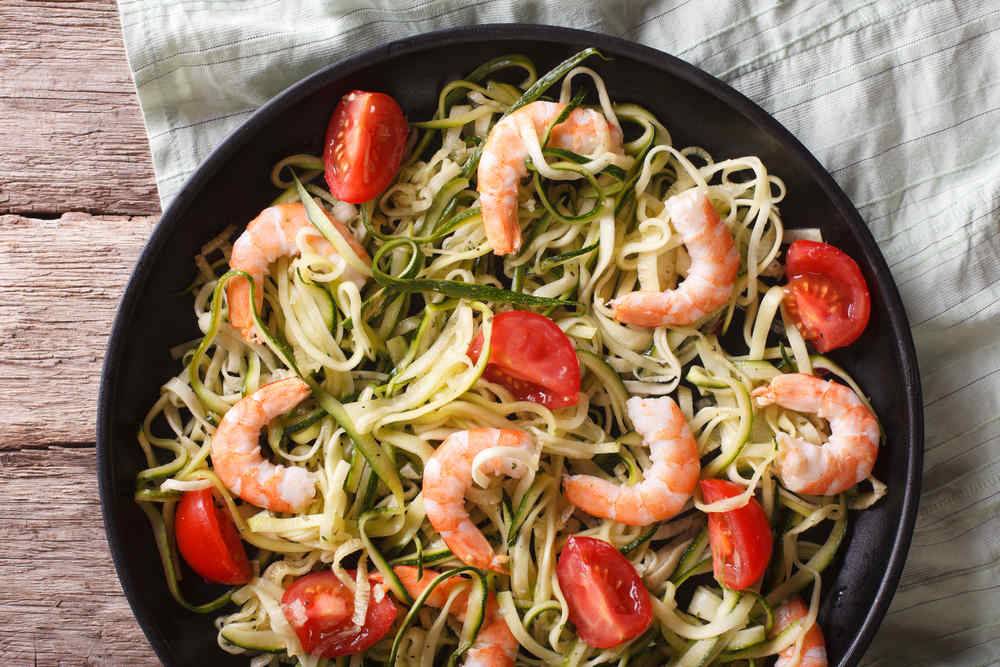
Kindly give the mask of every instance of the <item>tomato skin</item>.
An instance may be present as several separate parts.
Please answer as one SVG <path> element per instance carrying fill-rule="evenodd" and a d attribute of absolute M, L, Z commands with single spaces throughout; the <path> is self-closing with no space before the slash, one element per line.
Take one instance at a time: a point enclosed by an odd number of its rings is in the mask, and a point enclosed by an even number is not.
<path fill-rule="evenodd" d="M 709 542 L 711 547 L 715 577 L 723 585 L 730 589 L 741 590 L 748 588 L 762 577 L 770 560 L 773 546 L 773 536 L 766 514 L 757 500 L 751 497 L 747 504 L 740 508 L 726 512 L 708 513 Z M 700 480 L 700 488 L 705 503 L 711 503 L 738 495 L 745 491 L 745 487 L 725 480 L 715 479 Z"/>
<path fill-rule="evenodd" d="M 286 589 L 281 600 L 282 611 L 298 637 L 305 651 L 311 654 L 329 658 L 359 653 L 368 649 L 384 637 L 391 629 L 398 611 L 386 592 L 379 586 L 382 591 L 380 600 L 376 600 L 376 590 L 372 590 L 364 624 L 360 631 L 351 631 L 354 595 L 331 570 L 309 573 L 299 578 Z M 349 571 L 353 578 L 356 572 Z"/>
<path fill-rule="evenodd" d="M 252 569 L 238 532 L 229 514 L 217 508 L 211 488 L 184 493 L 177 507 L 175 515 L 175 534 L 178 548 L 185 561 L 198 574 L 209 581 L 223 584 L 236 585 L 248 583 L 252 576 Z"/>
<path fill-rule="evenodd" d="M 612 545 L 602 540 L 583 536 L 571 536 L 560 554 L 556 570 L 560 588 L 567 601 L 570 618 L 584 642 L 595 648 L 610 648 L 635 638 L 645 632 L 652 622 L 652 607 L 649 594 L 631 563 Z"/>
<path fill-rule="evenodd" d="M 856 262 L 840 249 L 826 243 L 804 240 L 792 242 L 787 254 L 786 271 L 789 280 L 785 295 L 787 308 L 806 338 L 812 341 L 817 350 L 822 353 L 851 344 L 862 334 L 870 318 L 870 293 L 866 282 Z"/>
<path fill-rule="evenodd" d="M 340 200 L 353 203 L 367 202 L 383 192 L 398 172 L 404 154 L 409 127 L 399 104 L 388 94 L 355 90 L 342 97 L 331 116 L 326 133 L 323 156 L 326 180 L 332 194 Z"/>
<path fill-rule="evenodd" d="M 528 311 L 509 311 L 496 315 L 493 319 L 490 358 L 483 375 L 491 382 L 503 385 L 520 400 L 532 401 L 553 409 L 575 405 L 578 401 L 581 379 L 579 362 L 572 343 L 562 330 L 550 318 Z M 483 344 L 483 334 L 479 333 L 468 348 L 468 356 L 474 361 L 478 360 Z"/>

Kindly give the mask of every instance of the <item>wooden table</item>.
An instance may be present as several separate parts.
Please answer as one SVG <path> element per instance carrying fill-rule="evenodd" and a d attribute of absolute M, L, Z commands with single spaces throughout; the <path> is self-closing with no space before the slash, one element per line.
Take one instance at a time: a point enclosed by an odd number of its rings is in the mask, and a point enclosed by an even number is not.
<path fill-rule="evenodd" d="M 146 136 L 126 61 L 114 0 L 52 2 L 0 1 L 0 400 L 0 662 L 4 665 L 151 665 L 159 664 L 131 613 L 116 576 L 105 539 L 98 498 L 95 463 L 95 414 L 101 364 L 113 316 L 129 273 L 160 212 Z"/>

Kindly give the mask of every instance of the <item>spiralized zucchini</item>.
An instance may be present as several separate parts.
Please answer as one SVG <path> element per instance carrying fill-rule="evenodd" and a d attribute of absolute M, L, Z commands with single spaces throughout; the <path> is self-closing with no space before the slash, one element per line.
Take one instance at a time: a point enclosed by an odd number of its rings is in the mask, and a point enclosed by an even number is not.
<path fill-rule="evenodd" d="M 580 64 L 596 52 L 588 49 L 539 79 L 534 63 L 522 55 L 503 56 L 444 86 L 434 116 L 421 124 L 398 178 L 377 201 L 357 208 L 337 201 L 319 182 L 321 158 L 294 154 L 277 163 L 272 174 L 277 203 L 301 200 L 352 219 L 351 229 L 375 260 L 363 290 L 341 277 L 349 261 L 316 253 L 314 234 L 298 235 L 299 257 L 277 260 L 263 286 L 265 344 L 248 344 L 229 323 L 222 285 L 232 246 L 232 228 L 209 242 L 195 259 L 194 314 L 204 338 L 174 348 L 184 367 L 166 383 L 139 429 L 138 440 L 149 466 L 138 475 L 136 498 L 152 522 L 170 590 L 184 608 L 211 614 L 230 601 L 237 606 L 215 620 L 221 649 L 246 656 L 252 665 L 362 664 L 358 658 L 327 660 L 306 654 L 280 609 L 281 593 L 295 577 L 325 567 L 357 592 L 356 612 L 369 602 L 346 569 L 381 572 L 398 597 L 409 597 L 389 580 L 394 563 L 445 570 L 462 567 L 427 521 L 421 493 L 422 467 L 448 433 L 475 426 L 511 426 L 531 432 L 542 448 L 536 470 L 519 480 L 497 480 L 468 494 L 472 518 L 510 563 L 510 577 L 469 577 L 489 588 L 520 646 L 520 664 L 616 665 L 706 664 L 718 659 L 757 659 L 796 644 L 801 626 L 765 642 L 774 604 L 812 585 L 810 620 L 816 617 L 822 573 L 843 541 L 849 508 L 867 508 L 885 492 L 880 481 L 841 497 L 805 497 L 784 489 L 774 476 L 775 434 L 784 433 L 818 443 L 827 437 L 824 423 L 775 407 L 755 412 L 749 392 L 782 372 L 824 370 L 859 390 L 847 373 L 823 357 L 812 357 L 781 307 L 781 288 L 772 284 L 785 230 L 778 209 L 786 188 L 755 155 L 717 161 L 703 148 L 673 146 L 669 130 L 638 103 L 612 103 L 600 74 Z M 675 395 L 698 440 L 704 476 L 724 477 L 748 487 L 743 499 L 708 509 L 718 511 L 757 495 L 777 533 L 773 563 L 763 582 L 750 592 L 723 591 L 710 577 L 711 564 L 700 500 L 670 521 L 640 529 L 574 512 L 559 490 L 565 473 L 585 473 L 634 484 L 651 461 L 624 410 L 628 396 Z M 503 115 L 546 94 L 574 106 L 591 100 L 625 136 L 625 156 L 610 162 L 545 148 L 546 136 L 535 137 L 531 182 L 523 187 L 519 210 L 525 238 L 520 253 L 500 258 L 491 253 L 479 212 L 474 172 L 488 131 Z M 683 278 L 690 261 L 663 208 L 666 198 L 695 186 L 704 187 L 736 240 L 742 267 L 729 305 L 695 327 L 643 329 L 622 325 L 613 318 L 608 301 L 635 290 L 667 290 Z M 266 454 L 277 462 L 307 467 L 319 476 L 319 494 L 300 515 L 279 515 L 235 499 L 210 469 L 209 442 L 226 409 L 264 384 L 295 374 L 308 378 L 315 396 L 266 430 Z M 655 625 L 648 633 L 614 649 L 592 649 L 576 636 L 554 571 L 561 546 L 573 534 L 601 537 L 621 549 L 642 577 L 654 600 Z M 486 357 L 476 364 L 465 353 L 477 332 L 489 334 L 492 315 L 512 307 L 534 309 L 553 318 L 577 348 L 584 376 L 579 405 L 559 410 L 516 400 L 506 389 L 481 378 Z M 218 491 L 244 540 L 255 547 L 253 581 L 200 606 L 183 599 L 172 517 L 181 492 L 209 487 Z M 448 614 L 455 595 L 443 609 L 414 609 L 401 629 L 368 651 L 365 664 L 380 664 L 395 655 L 399 664 L 440 665 L 475 633 Z"/>

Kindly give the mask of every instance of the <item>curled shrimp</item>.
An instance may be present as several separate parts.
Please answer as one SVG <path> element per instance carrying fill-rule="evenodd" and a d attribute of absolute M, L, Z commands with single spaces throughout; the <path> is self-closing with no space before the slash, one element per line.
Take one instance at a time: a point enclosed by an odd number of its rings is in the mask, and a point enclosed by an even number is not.
<path fill-rule="evenodd" d="M 505 573 L 507 557 L 495 554 L 486 538 L 471 519 L 464 505 L 465 495 L 472 483 L 472 463 L 477 454 L 489 448 L 502 447 L 535 453 L 534 441 L 528 433 L 513 429 L 479 428 L 453 433 L 437 449 L 425 465 L 422 487 L 424 504 L 428 520 L 458 559 L 474 567 Z M 505 475 L 517 478 L 523 476 L 527 468 L 522 462 L 510 457 L 498 457 L 487 460 L 480 470 L 489 475 Z"/>
<path fill-rule="evenodd" d="M 697 445 L 686 419 L 677 404 L 668 397 L 646 399 L 634 397 L 627 402 L 628 414 L 636 430 L 650 448 L 651 467 L 646 471 L 643 480 L 632 486 L 625 486 L 600 478 L 588 475 L 573 475 L 566 478 L 563 486 L 565 495 L 572 504 L 593 516 L 610 519 L 630 525 L 643 526 L 669 519 L 681 511 L 691 496 L 699 479 L 700 465 Z"/>
<path fill-rule="evenodd" d="M 780 653 L 774 667 L 828 667 L 824 636 L 818 623 L 814 623 L 806 632 L 801 644 L 801 651 L 797 654 L 795 645 L 789 646 Z M 775 612 L 775 621 L 771 633 L 772 637 L 781 633 L 786 627 L 808 615 L 808 608 L 799 597 L 793 597 L 781 605 Z"/>
<path fill-rule="evenodd" d="M 272 463 L 263 457 L 259 444 L 260 431 L 272 420 L 294 408 L 311 393 L 309 386 L 298 378 L 293 377 L 268 384 L 238 402 L 226 412 L 211 439 L 210 454 L 214 470 L 222 482 L 232 493 L 251 504 L 277 512 L 295 512 L 303 510 L 312 500 L 315 494 L 316 474 L 300 466 L 286 466 Z"/>
<path fill-rule="evenodd" d="M 475 641 L 466 654 L 464 667 L 512 667 L 520 645 L 499 613 L 498 605 L 492 591 L 488 597 L 485 618 Z M 419 571 L 415 566 L 397 566 L 392 569 L 411 597 L 417 598 L 440 573 L 425 569 L 422 577 L 418 577 Z M 425 602 L 429 607 L 442 608 L 456 587 L 465 584 L 469 580 L 452 577 L 442 582 L 432 590 Z M 465 591 L 457 594 L 450 611 L 461 621 L 464 621 L 468 606 L 469 592 Z"/>
<path fill-rule="evenodd" d="M 543 137 L 549 126 L 562 112 L 566 105 L 561 103 L 537 101 L 522 107 L 499 121 L 490 131 L 485 143 L 477 173 L 477 184 L 485 232 L 495 254 L 502 255 L 519 251 L 521 244 L 521 231 L 518 215 L 518 189 L 520 181 L 529 174 L 526 164 L 529 153 L 524 137 L 529 134 Z M 575 108 L 565 120 L 553 128 L 549 141 L 551 146 L 586 155 L 605 153 L 623 154 L 621 131 L 609 123 L 602 113 L 591 109 Z"/>
<path fill-rule="evenodd" d="M 845 491 L 870 475 L 877 457 L 880 434 L 877 419 L 873 413 L 850 388 L 832 381 L 824 381 L 814 376 L 795 373 L 780 375 L 772 379 L 769 385 L 755 389 L 751 394 L 759 407 L 775 404 L 790 410 L 814 414 L 829 421 L 831 435 L 825 444 L 816 445 L 783 433 L 778 435 L 777 471 L 784 485 L 794 492 L 821 495 L 832 495 Z"/>
<path fill-rule="evenodd" d="M 301 202 L 274 205 L 263 210 L 246 228 L 234 244 L 230 261 L 231 269 L 245 271 L 253 278 L 255 286 L 255 307 L 259 312 L 264 302 L 263 281 L 269 265 L 281 257 L 294 257 L 300 255 L 296 237 L 301 229 L 314 229 Z M 239 276 L 232 279 L 226 287 L 230 323 L 242 332 L 244 339 L 252 342 L 261 340 L 254 327 L 253 313 L 249 303 L 250 286 L 247 280 Z M 367 253 L 343 222 L 328 213 L 329 220 L 363 261 L 370 261 Z M 321 236 L 312 243 L 319 253 L 326 256 L 337 255 L 334 246 Z M 361 288 L 366 278 L 347 264 L 341 278 L 355 283 Z"/>
<path fill-rule="evenodd" d="M 690 267 L 684 280 L 674 289 L 658 292 L 634 292 L 613 300 L 612 305 L 614 318 L 624 323 L 647 327 L 670 326 L 684 326 L 692 324 L 718 310 L 728 302 L 733 290 L 740 262 L 732 233 L 721 219 L 703 189 L 693 188 L 666 200 L 665 206 L 673 227 L 680 235 L 690 257 Z"/>

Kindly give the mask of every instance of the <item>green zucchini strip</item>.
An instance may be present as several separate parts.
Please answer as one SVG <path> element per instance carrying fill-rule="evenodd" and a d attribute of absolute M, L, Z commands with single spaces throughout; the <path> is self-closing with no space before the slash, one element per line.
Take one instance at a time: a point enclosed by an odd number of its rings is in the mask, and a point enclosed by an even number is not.
<path fill-rule="evenodd" d="M 572 307 L 579 304 L 570 300 L 535 296 L 492 286 L 444 280 L 419 279 L 414 277 L 419 270 L 423 257 L 417 244 L 410 239 L 398 238 L 388 242 L 380 248 L 373 259 L 372 269 L 376 281 L 384 287 L 403 292 L 434 292 L 453 298 L 506 303 L 522 306 L 547 307 Z M 410 261 L 399 275 L 393 276 L 383 271 L 381 267 L 382 259 L 391 251 L 402 246 L 408 246 L 411 252 Z"/>
<path fill-rule="evenodd" d="M 434 589 L 444 581 L 463 573 L 470 573 L 481 589 L 482 595 L 482 603 L 474 610 L 470 608 L 467 612 L 467 618 L 472 617 L 471 624 L 473 628 L 468 638 L 464 639 L 452 656 L 453 660 L 458 658 L 472 646 L 485 619 L 488 596 L 486 577 L 476 568 L 469 566 L 464 566 L 445 571 L 435 577 L 414 601 L 399 627 L 393 641 L 387 665 L 397 665 L 399 646 L 405 633 Z M 470 597 L 470 607 L 472 606 Z"/>

